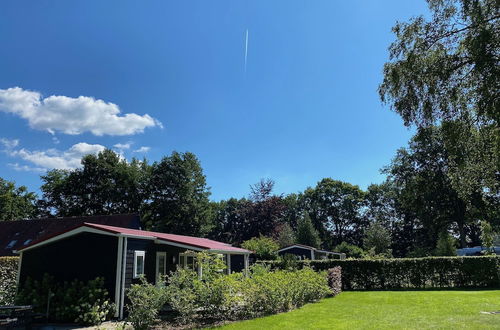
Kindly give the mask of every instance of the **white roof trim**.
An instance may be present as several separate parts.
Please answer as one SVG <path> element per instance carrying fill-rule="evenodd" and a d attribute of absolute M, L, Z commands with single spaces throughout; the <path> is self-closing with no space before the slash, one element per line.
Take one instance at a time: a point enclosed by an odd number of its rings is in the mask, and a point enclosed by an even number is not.
<path fill-rule="evenodd" d="M 316 249 L 312 247 L 308 247 L 300 245 L 293 245 L 286 247 L 279 250 L 276 252 L 280 252 L 288 250 L 294 248 L 299 248 L 311 251 L 315 251 Z"/>

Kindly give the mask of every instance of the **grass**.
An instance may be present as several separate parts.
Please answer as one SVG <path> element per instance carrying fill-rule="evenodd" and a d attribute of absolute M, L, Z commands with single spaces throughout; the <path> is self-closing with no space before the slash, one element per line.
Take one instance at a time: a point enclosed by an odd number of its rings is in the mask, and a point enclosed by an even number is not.
<path fill-rule="evenodd" d="M 309 304 L 299 309 L 286 313 L 250 320 L 232 323 L 221 328 L 225 330 L 236 329 L 256 329 L 260 330 L 275 329 L 422 329 L 500 329 L 500 314 L 482 314 L 481 311 L 500 311 L 500 290 L 487 290 L 473 291 L 469 290 L 457 291 L 384 291 L 344 292 L 334 298 L 327 298 L 317 303 Z"/>

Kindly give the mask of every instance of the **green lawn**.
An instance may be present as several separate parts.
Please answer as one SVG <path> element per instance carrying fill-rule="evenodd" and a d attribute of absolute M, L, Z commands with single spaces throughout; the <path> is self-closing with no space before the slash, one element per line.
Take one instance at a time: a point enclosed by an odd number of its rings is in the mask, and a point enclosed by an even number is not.
<path fill-rule="evenodd" d="M 225 329 L 257 329 L 261 330 L 274 329 L 417 329 L 500 329 L 500 314 L 482 314 L 481 311 L 500 311 L 500 290 L 465 291 L 382 291 L 360 292 L 344 292 L 334 298 L 325 299 L 320 302 L 307 305 L 299 309 L 290 312 L 247 321 L 237 322 L 221 327 Z"/>

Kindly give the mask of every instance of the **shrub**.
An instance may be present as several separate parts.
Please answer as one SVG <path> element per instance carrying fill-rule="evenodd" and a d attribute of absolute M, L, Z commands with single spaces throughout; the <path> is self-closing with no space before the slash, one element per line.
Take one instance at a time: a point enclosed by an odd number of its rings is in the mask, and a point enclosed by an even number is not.
<path fill-rule="evenodd" d="M 194 271 L 189 269 L 178 268 L 168 279 L 167 293 L 168 297 L 168 302 L 175 311 L 179 313 L 179 317 L 178 319 L 181 323 L 185 323 L 195 316 L 199 303 L 197 290 L 199 286 L 198 274 Z"/>
<path fill-rule="evenodd" d="M 199 254 L 197 260 L 202 263 L 203 275 L 200 280 L 196 271 L 180 268 L 169 276 L 167 290 L 168 302 L 173 309 L 179 313 L 178 321 L 185 323 L 199 317 L 216 320 L 236 319 L 257 316 L 285 311 L 299 307 L 306 303 L 318 300 L 331 293 L 327 283 L 326 272 L 316 272 L 309 268 L 291 271 L 276 270 L 271 272 L 268 267 L 260 265 L 253 266 L 247 277 L 241 273 L 236 273 L 229 275 L 217 271 L 217 262 L 210 261 L 210 257 L 204 254 Z"/>
<path fill-rule="evenodd" d="M 254 237 L 242 243 L 242 248 L 253 251 L 258 259 L 263 260 L 273 260 L 277 258 L 277 254 L 276 252 L 279 248 L 278 243 L 271 238 L 264 236 Z"/>
<path fill-rule="evenodd" d="M 98 278 L 85 282 L 74 280 L 70 282 L 57 283 L 49 274 L 44 274 L 42 281 L 27 279 L 16 298 L 17 303 L 22 304 L 33 305 L 36 312 L 44 314 L 48 312 L 49 320 L 60 322 L 75 322 L 87 325 L 97 325 L 110 318 L 115 310 L 115 306 L 108 298 L 108 293 L 104 286 L 104 278 Z"/>
<path fill-rule="evenodd" d="M 241 313 L 243 317 L 253 317 L 287 311 L 301 306 L 308 302 L 316 301 L 324 297 L 330 293 L 325 272 L 316 272 L 308 267 L 303 269 L 294 271 L 284 271 L 278 270 L 257 275 L 252 273 L 249 278 L 245 278 L 241 286 L 243 300 Z"/>
<path fill-rule="evenodd" d="M 359 259 L 337 260 L 316 260 L 307 262 L 299 261 L 299 264 L 309 266 L 319 271 L 328 269 L 340 265 L 342 269 L 342 290 L 374 290 L 406 289 L 479 287 L 500 288 L 500 257 L 494 256 L 480 256 L 478 257 L 436 257 L 389 259 Z M 274 268 L 279 268 L 280 264 L 276 262 L 262 262 Z"/>
<path fill-rule="evenodd" d="M 14 302 L 16 293 L 17 285 L 16 286 L 19 257 L 0 257 L 0 306 L 5 305 L 12 305 Z"/>
<path fill-rule="evenodd" d="M 139 330 L 148 329 L 157 321 L 159 312 L 162 306 L 168 301 L 165 284 L 162 280 L 155 286 L 147 282 L 144 277 L 140 277 L 140 284 L 133 284 L 127 291 L 127 296 L 131 302 L 126 306 L 129 313 L 127 320 L 132 324 L 134 329 Z"/>
<path fill-rule="evenodd" d="M 353 245 L 349 244 L 345 241 L 335 247 L 333 251 L 340 253 L 345 253 L 347 258 L 362 258 L 366 256 L 366 252 L 361 248 L 355 245 Z"/>
<path fill-rule="evenodd" d="M 337 267 L 329 268 L 327 272 L 328 285 L 332 293 L 334 297 L 340 293 L 341 293 L 342 287 L 342 271 L 340 266 L 335 266 Z"/>

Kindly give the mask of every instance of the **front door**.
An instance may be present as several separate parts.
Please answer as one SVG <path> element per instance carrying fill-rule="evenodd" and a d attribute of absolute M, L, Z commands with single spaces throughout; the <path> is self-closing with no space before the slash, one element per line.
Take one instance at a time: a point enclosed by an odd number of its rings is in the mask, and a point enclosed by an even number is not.
<path fill-rule="evenodd" d="M 166 252 L 157 252 L 156 255 L 156 280 L 158 283 L 158 279 L 163 278 L 166 274 L 166 264 L 167 266 Z"/>

